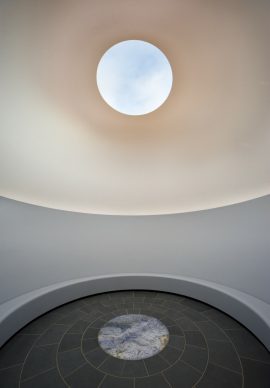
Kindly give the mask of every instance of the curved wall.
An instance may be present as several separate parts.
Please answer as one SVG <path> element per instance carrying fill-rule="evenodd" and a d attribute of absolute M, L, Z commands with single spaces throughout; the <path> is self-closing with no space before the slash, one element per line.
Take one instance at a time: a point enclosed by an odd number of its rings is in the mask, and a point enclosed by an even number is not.
<path fill-rule="evenodd" d="M 22 295 L 50 286 L 71 281 L 77 282 L 86 278 L 104 277 L 128 273 L 140 276 L 145 274 L 171 278 L 175 277 L 193 279 L 197 282 L 207 282 L 210 288 L 214 283 L 218 288 L 223 287 L 246 295 L 246 303 L 254 298 L 267 307 L 270 303 L 269 281 L 270 265 L 269 255 L 270 251 L 269 231 L 270 227 L 270 195 L 255 200 L 231 206 L 205 211 L 173 215 L 128 217 L 79 214 L 39 207 L 1 198 L 0 203 L 0 238 L 1 260 L 0 285 L 0 301 L 2 309 L 17 298 L 23 303 Z M 223 308 L 220 297 L 217 307 Z M 203 300 L 211 302 L 206 296 Z M 245 322 L 244 315 L 241 322 Z"/>

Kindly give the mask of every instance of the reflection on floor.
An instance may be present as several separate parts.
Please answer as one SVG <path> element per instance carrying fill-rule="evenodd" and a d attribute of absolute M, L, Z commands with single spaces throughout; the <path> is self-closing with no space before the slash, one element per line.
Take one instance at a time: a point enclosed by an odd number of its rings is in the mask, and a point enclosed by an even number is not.
<path fill-rule="evenodd" d="M 92 296 L 62 306 L 46 314 L 32 322 L 15 335 L 0 351 L 0 388 L 26 388 L 70 387 L 78 388 L 192 388 L 270 388 L 270 354 L 260 342 L 247 330 L 234 320 L 210 306 L 188 298 L 166 293 L 142 291 L 123 291 Z M 169 341 L 160 352 L 150 357 L 138 360 L 126 360 L 117 358 L 102 350 L 99 344 L 98 335 L 102 327 L 115 317 L 129 314 L 140 314 L 156 318 L 169 330 Z"/>
<path fill-rule="evenodd" d="M 98 336 L 98 341 L 101 348 L 107 353 L 117 358 L 127 360 L 139 360 L 151 357 L 159 353 L 167 344 L 169 340 L 169 332 L 166 326 L 159 320 L 153 317 L 141 314 L 124 314 L 116 317 L 108 321 L 100 330 Z"/>

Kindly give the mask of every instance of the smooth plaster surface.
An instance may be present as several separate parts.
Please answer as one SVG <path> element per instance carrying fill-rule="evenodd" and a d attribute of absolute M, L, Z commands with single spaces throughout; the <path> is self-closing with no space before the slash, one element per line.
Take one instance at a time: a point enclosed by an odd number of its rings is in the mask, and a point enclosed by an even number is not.
<path fill-rule="evenodd" d="M 225 1 L 131 0 L 58 0 L 52 1 L 20 0 L 4 1 L 0 3 L 0 48 L 1 52 L 0 93 L 0 195 L 30 203 L 51 207 L 89 213 L 116 214 L 154 214 L 184 212 L 217 207 L 243 201 L 270 193 L 270 140 L 269 123 L 270 83 L 269 72 L 270 62 L 269 25 L 270 1 L 230 0 Z M 102 99 L 96 86 L 96 69 L 101 56 L 111 45 L 127 39 L 142 39 L 154 44 L 164 52 L 171 64 L 174 76 L 172 92 L 163 106 L 151 114 L 138 117 L 128 117 L 113 110 Z"/>
<path fill-rule="evenodd" d="M 0 303 L 37 289 L 65 281 L 87 277 L 100 276 L 127 273 L 150 273 L 180 275 L 210 281 L 244 292 L 270 304 L 269 274 L 270 270 L 270 241 L 269 237 L 270 223 L 270 195 L 262 198 L 235 205 L 212 210 L 174 215 L 150 216 L 139 216 L 135 217 L 123 216 L 88 215 L 49 209 L 26 204 L 2 198 L 0 202 L 0 251 L 1 260 L 0 283 Z"/>

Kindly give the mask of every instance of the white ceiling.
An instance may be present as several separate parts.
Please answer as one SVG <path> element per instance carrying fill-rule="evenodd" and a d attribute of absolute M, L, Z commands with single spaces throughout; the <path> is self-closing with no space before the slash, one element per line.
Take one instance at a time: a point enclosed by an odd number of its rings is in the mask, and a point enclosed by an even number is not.
<path fill-rule="evenodd" d="M 0 95 L 0 195 L 22 201 L 50 207 L 82 212 L 114 214 L 155 214 L 185 212 L 222 206 L 243 201 L 270 193 L 270 22 L 270 2 L 245 0 L 208 1 L 194 0 L 56 0 L 52 1 L 14 0 L 0 3 L 0 48 L 1 52 Z M 174 80 L 172 92 L 163 106 L 148 115 L 140 116 L 127 116 L 115 111 L 104 102 L 96 87 L 96 68 L 103 53 L 114 44 L 127 39 L 141 39 L 154 44 L 164 52 L 172 65 Z"/>

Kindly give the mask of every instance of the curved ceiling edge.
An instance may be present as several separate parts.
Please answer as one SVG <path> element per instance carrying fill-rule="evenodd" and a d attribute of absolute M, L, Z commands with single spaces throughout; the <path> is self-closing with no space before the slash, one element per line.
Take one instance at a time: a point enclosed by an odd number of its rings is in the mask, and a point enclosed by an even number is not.
<path fill-rule="evenodd" d="M 166 211 L 158 212 L 146 212 L 142 213 L 122 212 L 116 212 L 106 211 L 102 212 L 98 211 L 87 211 L 78 209 L 74 210 L 70 209 L 70 208 L 49 206 L 45 204 L 42 204 L 37 201 L 30 202 L 26 200 L 22 200 L 15 197 L 0 196 L 0 198 L 6 199 L 12 201 L 27 205 L 32 206 L 40 207 L 45 209 L 57 211 L 61 211 L 73 213 L 89 215 L 114 216 L 119 217 L 119 216 L 126 217 L 140 217 L 151 216 L 174 215 L 186 214 L 189 213 L 204 212 L 226 207 L 239 205 L 253 201 L 265 197 L 270 196 L 270 195 L 268 192 L 262 194 L 255 197 L 252 197 L 238 201 L 221 204 L 217 204 L 216 206 L 207 208 L 189 209 L 184 210 L 180 211 L 179 210 L 167 212 Z"/>

